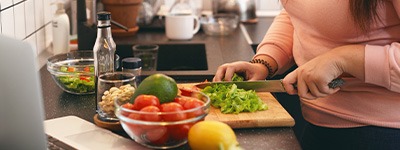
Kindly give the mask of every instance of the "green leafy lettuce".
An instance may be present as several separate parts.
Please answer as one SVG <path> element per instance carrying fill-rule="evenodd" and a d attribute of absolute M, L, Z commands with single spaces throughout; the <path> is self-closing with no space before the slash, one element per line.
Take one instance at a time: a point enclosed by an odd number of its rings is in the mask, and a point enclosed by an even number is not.
<path fill-rule="evenodd" d="M 235 72 L 232 78 L 232 81 L 244 81 L 244 77 L 241 76 L 236 73 Z"/>
<path fill-rule="evenodd" d="M 209 96 L 211 100 L 211 104 L 213 107 L 220 108 L 222 113 L 229 114 L 227 113 L 232 113 L 237 114 L 241 112 L 252 112 L 264 110 L 267 110 L 268 108 L 266 104 L 262 102 L 262 101 L 258 96 L 254 90 L 249 90 L 247 91 L 243 89 L 238 89 L 236 85 L 236 84 L 225 85 L 221 84 L 217 84 L 212 86 L 208 86 L 202 90 L 202 92 Z"/>
<path fill-rule="evenodd" d="M 69 90 L 74 92 L 81 93 L 93 92 L 95 89 L 95 76 L 86 76 L 80 75 L 77 73 L 73 75 L 58 76 L 57 78 L 63 85 L 63 86 Z M 60 71 L 64 72 L 68 72 L 73 74 L 75 72 L 69 72 L 67 68 L 63 66 L 63 67 L 60 68 Z M 89 67 L 89 72 L 94 72 L 94 67 Z"/>

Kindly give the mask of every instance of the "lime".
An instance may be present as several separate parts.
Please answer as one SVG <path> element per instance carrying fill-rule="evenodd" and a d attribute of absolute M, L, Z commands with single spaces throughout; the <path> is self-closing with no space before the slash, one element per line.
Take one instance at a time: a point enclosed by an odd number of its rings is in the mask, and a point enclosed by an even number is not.
<path fill-rule="evenodd" d="M 135 98 L 140 95 L 142 94 L 153 95 L 157 97 L 160 101 L 160 103 L 164 103 L 173 101 L 175 97 L 176 97 L 178 93 L 178 89 L 176 81 L 172 78 L 164 74 L 157 73 L 149 76 L 142 81 L 137 88 L 134 93 L 131 99 L 131 103 L 133 103 Z"/>
<path fill-rule="evenodd" d="M 240 150 L 242 149 L 237 141 L 236 136 L 234 132 L 231 127 L 226 124 L 222 122 L 216 121 L 201 121 L 192 126 L 189 131 L 188 136 L 188 142 L 192 150 Z"/>

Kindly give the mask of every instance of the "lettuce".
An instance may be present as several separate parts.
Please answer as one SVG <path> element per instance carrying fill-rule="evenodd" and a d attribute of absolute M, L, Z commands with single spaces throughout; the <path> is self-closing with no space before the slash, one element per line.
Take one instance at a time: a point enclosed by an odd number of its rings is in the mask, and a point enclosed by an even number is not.
<path fill-rule="evenodd" d="M 236 73 L 235 72 L 232 78 L 232 81 L 244 81 L 244 77 L 239 75 Z"/>
<path fill-rule="evenodd" d="M 266 110 L 268 109 L 267 105 L 260 99 L 254 90 L 249 90 L 247 91 L 243 89 L 238 89 L 236 85 L 237 84 L 222 85 L 224 84 L 217 84 L 212 86 L 208 86 L 200 91 L 204 93 L 210 97 L 212 106 L 221 109 L 221 112 L 226 114 L 231 113 L 237 114 L 241 112 L 253 112 L 257 111 Z"/>

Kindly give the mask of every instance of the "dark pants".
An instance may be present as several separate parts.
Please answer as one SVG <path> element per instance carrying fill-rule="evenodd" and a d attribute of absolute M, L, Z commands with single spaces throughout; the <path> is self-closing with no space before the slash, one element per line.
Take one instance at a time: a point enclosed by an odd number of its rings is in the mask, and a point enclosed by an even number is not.
<path fill-rule="evenodd" d="M 381 127 L 371 126 L 352 128 L 328 128 L 316 126 L 312 124 L 308 123 L 305 126 L 304 132 L 300 142 L 304 150 L 355 150 L 400 150 L 400 129 L 386 128 Z"/>

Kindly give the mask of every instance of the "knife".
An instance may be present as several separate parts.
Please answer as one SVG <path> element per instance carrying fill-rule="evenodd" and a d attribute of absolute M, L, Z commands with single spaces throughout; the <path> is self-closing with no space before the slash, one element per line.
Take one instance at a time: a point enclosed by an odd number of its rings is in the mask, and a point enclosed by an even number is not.
<path fill-rule="evenodd" d="M 261 80 L 259 81 L 233 81 L 225 82 L 227 81 L 217 82 L 205 82 L 197 84 L 195 86 L 202 89 L 208 86 L 212 86 L 218 84 L 226 84 L 224 85 L 236 84 L 237 88 L 248 90 L 254 90 L 257 92 L 286 92 L 286 91 L 283 85 L 282 80 Z M 344 84 L 344 80 L 340 78 L 337 78 L 333 80 L 328 84 L 329 88 L 334 88 L 342 86 Z M 294 85 L 295 89 L 298 85 Z"/>

